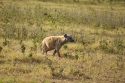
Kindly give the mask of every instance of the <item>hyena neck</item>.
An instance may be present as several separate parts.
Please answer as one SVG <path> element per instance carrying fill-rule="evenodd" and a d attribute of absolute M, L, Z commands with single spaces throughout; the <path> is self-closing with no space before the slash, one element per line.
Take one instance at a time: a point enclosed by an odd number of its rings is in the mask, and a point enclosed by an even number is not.
<path fill-rule="evenodd" d="M 61 44 L 62 45 L 66 44 L 67 43 L 66 39 L 64 39 Z"/>

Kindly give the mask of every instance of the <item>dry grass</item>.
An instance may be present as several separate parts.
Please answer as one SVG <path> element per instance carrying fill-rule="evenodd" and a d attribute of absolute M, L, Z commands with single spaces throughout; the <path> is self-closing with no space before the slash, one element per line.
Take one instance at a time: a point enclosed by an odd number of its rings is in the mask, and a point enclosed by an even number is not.
<path fill-rule="evenodd" d="M 124 76 L 125 70 L 125 39 L 124 41 L 125 35 L 125 14 L 124 7 L 118 5 L 113 7 L 105 5 L 100 6 L 90 5 L 69 4 L 63 3 L 64 4 L 59 3 L 55 3 L 36 1 L 13 1 L 15 2 L 9 1 L 1 1 L 0 4 L 0 63 L 0 83 L 59 83 L 83 83 L 81 82 L 90 83 L 125 83 L 125 74 Z M 62 59 L 57 56 L 52 56 L 51 51 L 48 56 L 42 55 L 39 47 L 42 39 L 47 36 L 52 35 L 61 35 L 65 33 L 68 33 L 73 35 L 76 41 L 75 43 L 67 44 L 63 46 L 61 50 Z"/>

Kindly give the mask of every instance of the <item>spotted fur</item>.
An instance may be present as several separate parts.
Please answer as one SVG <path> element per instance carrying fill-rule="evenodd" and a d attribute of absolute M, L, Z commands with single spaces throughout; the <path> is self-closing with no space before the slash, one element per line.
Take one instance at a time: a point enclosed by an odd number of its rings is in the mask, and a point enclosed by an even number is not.
<path fill-rule="evenodd" d="M 47 54 L 48 51 L 54 50 L 53 55 L 55 55 L 57 53 L 60 58 L 60 52 L 59 51 L 60 49 L 65 43 L 70 42 L 74 42 L 74 38 L 73 40 L 72 36 L 66 34 L 62 36 L 50 36 L 43 39 L 41 49 L 42 47 L 42 51 L 43 55 L 45 52 Z"/>

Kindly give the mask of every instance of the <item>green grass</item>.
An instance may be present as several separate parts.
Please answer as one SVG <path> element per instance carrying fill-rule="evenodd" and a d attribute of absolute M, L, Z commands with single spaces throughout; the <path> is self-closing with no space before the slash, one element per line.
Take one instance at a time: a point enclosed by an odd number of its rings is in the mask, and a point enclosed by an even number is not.
<path fill-rule="evenodd" d="M 60 83 L 83 83 L 81 82 L 90 83 L 125 83 L 125 61 L 124 63 L 125 57 L 125 39 L 124 41 L 125 35 L 125 10 L 124 12 L 125 7 L 119 3 L 110 5 L 108 4 L 93 4 L 90 2 L 86 2 L 90 4 L 85 4 L 85 0 L 82 2 L 70 2 L 71 0 L 68 1 L 64 0 L 60 0 L 63 2 L 56 2 L 55 0 L 43 2 L 43 0 L 39 0 L 25 1 L 12 0 L 8 1 L 0 1 L 0 60 L 0 83 L 41 83 L 53 83 L 51 82 Z M 47 36 L 54 35 L 62 35 L 65 33 L 72 34 L 76 42 L 74 43 L 64 45 L 60 51 L 62 59 L 57 56 L 52 56 L 52 52 L 49 53 L 48 56 L 42 55 L 40 48 L 41 40 Z"/>

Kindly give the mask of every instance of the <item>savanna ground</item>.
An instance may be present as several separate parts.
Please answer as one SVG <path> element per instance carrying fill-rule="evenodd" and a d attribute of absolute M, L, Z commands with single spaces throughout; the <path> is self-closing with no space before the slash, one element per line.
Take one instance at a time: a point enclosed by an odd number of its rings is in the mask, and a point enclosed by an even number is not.
<path fill-rule="evenodd" d="M 0 3 L 0 63 L 0 83 L 125 83 L 125 8 L 124 4 L 125 4 L 124 0 L 64 0 L 59 0 L 61 1 L 53 0 L 1 0 Z M 58 56 L 52 56 L 51 52 L 46 56 L 41 54 L 40 48 L 40 44 L 43 38 L 47 36 L 54 35 L 62 35 L 65 33 L 72 34 L 75 39 L 76 43 L 70 43 L 63 46 L 60 52 L 62 57 L 59 60 Z"/>

